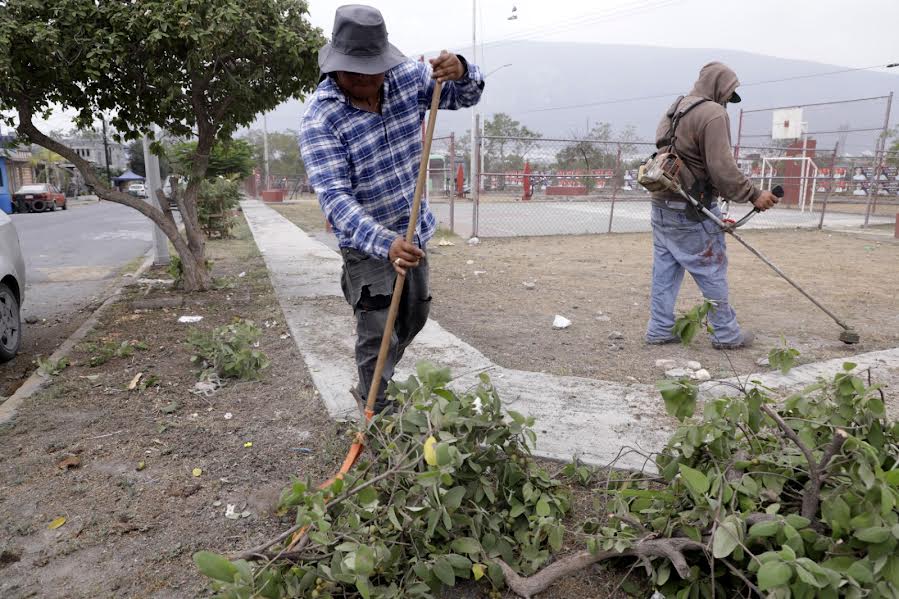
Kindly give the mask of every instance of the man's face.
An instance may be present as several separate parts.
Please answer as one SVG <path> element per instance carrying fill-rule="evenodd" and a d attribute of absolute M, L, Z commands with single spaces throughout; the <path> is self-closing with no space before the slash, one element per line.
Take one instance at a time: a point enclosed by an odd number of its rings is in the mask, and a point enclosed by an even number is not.
<path fill-rule="evenodd" d="M 378 95 L 386 74 L 382 73 L 371 75 L 342 71 L 338 71 L 336 74 L 337 81 L 340 87 L 349 95 L 354 98 L 365 99 L 369 99 Z"/>

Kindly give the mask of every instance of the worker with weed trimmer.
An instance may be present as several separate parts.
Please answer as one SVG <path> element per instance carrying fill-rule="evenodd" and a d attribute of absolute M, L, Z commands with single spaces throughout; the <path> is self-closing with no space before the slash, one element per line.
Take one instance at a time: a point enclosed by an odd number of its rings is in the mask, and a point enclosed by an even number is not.
<path fill-rule="evenodd" d="M 675 304 L 685 271 L 690 272 L 705 298 L 716 304 L 709 317 L 713 330 L 713 346 L 717 349 L 736 349 L 751 346 L 753 333 L 741 329 L 728 297 L 726 245 L 722 228 L 683 197 L 671 189 L 659 189 L 652 192 L 653 265 L 650 316 L 646 337 L 646 343 L 657 345 L 681 341 L 673 333 Z M 736 91 L 739 82 L 735 72 L 722 63 L 712 62 L 702 68 L 698 79 L 689 94 L 678 98 L 665 113 L 657 129 L 656 144 L 660 151 L 676 156 L 681 167 L 675 174 L 682 188 L 719 219 L 721 214 L 716 203 L 719 196 L 733 202 L 753 204 L 758 211 L 766 211 L 779 201 L 771 192 L 759 190 L 739 169 L 732 153 L 727 103 L 741 101 Z"/>
<path fill-rule="evenodd" d="M 355 315 L 357 336 L 355 354 L 359 380 L 358 388 L 350 390 L 360 404 L 371 387 L 397 275 L 405 278 L 398 310 L 374 404 L 376 414 L 387 407 L 384 390 L 405 350 L 428 320 L 430 301 L 426 247 L 438 224 L 427 203 L 422 202 L 412 243 L 402 237 L 409 223 L 422 152 L 422 122 L 438 80 L 443 84 L 439 98 L 439 109 L 457 109 L 476 105 L 485 87 L 480 71 L 462 57 L 444 51 L 429 64 L 410 60 L 390 43 L 381 13 L 373 7 L 354 5 L 337 8 L 331 42 L 320 49 L 319 58 L 322 79 L 303 118 L 300 139 L 304 163 L 322 209 L 336 235 L 343 259 L 342 290 Z"/>

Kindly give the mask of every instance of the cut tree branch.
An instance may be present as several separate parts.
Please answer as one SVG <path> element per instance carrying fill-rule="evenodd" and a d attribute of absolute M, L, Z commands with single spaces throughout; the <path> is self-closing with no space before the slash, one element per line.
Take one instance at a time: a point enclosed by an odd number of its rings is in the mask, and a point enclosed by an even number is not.
<path fill-rule="evenodd" d="M 587 551 L 581 551 L 558 560 L 532 576 L 524 578 L 502 560 L 495 560 L 502 570 L 508 587 L 519 596 L 528 599 L 545 590 L 560 579 L 586 568 L 591 565 L 608 559 L 624 557 L 636 557 L 642 560 L 653 557 L 666 557 L 682 579 L 689 576 L 690 569 L 683 552 L 687 551 L 706 550 L 706 545 L 686 538 L 645 539 L 625 551 L 601 551 L 594 554 Z"/>

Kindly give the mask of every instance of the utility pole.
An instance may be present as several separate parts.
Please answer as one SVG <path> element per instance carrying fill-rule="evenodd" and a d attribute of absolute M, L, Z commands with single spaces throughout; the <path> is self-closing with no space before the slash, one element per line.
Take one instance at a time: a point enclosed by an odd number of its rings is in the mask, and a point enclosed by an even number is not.
<path fill-rule="evenodd" d="M 475 175 L 477 171 L 476 166 L 477 157 L 476 146 L 478 135 L 477 131 L 478 123 L 478 109 L 476 104 L 472 111 L 472 118 L 470 136 L 470 190 L 474 199 L 476 187 L 479 183 Z M 472 64 L 478 64 L 477 59 L 476 26 L 477 24 L 476 18 L 477 12 L 477 0 L 472 0 L 472 53 L 471 60 Z"/>
<path fill-rule="evenodd" d="M 267 117 L 265 113 L 263 115 L 263 129 L 264 173 L 265 178 L 264 189 L 271 189 L 269 166 L 269 147 L 268 140 Z"/>
<path fill-rule="evenodd" d="M 103 141 L 105 164 L 106 171 L 107 177 L 107 185 L 111 184 L 112 179 L 111 175 L 110 166 L 110 156 L 107 137 L 107 127 L 105 119 L 105 116 L 101 115 Z"/>
<path fill-rule="evenodd" d="M 148 136 L 144 135 L 142 139 L 143 152 L 145 163 L 147 198 L 149 204 L 161 210 L 160 202 L 157 191 L 163 188 L 158 157 L 151 152 Z M 154 236 L 154 265 L 159 266 L 169 265 L 170 261 L 168 239 L 161 229 L 153 222 Z"/>

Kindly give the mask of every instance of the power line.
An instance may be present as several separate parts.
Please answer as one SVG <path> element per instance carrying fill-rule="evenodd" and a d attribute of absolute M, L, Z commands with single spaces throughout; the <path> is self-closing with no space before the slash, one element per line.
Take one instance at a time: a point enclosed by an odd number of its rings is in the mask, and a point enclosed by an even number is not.
<path fill-rule="evenodd" d="M 552 111 L 575 109 L 623 103 L 674 97 L 681 92 L 668 92 L 670 93 L 615 99 L 572 105 L 568 105 L 533 109 L 521 111 L 515 111 L 519 114 L 525 114 Z M 870 66 L 845 69 L 821 73 L 799 75 L 795 76 L 777 79 L 753 82 L 741 84 L 740 88 L 804 79 L 812 78 L 880 68 L 889 68 L 890 64 L 880 64 Z"/>

